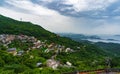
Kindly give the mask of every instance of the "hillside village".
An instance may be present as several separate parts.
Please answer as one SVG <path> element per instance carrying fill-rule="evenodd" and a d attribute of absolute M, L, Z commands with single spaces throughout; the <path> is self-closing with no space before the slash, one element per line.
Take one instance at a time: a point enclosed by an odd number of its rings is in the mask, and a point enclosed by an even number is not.
<path fill-rule="evenodd" d="M 0 74 L 49 74 L 60 74 L 72 72 L 77 70 L 78 71 L 88 71 L 109 68 L 119 68 L 120 66 L 120 57 L 112 54 L 114 54 L 114 53 L 98 46 L 93 43 L 87 41 L 83 41 L 77 42 L 72 39 L 66 37 L 62 37 L 51 32 L 46 30 L 40 26 L 36 24 L 33 24 L 29 22 L 24 22 L 11 19 L 7 17 L 5 17 L 1 15 L 0 18 Z M 112 49 L 113 50 L 114 45 L 112 44 L 111 43 L 108 47 Z M 120 52 L 118 51 L 114 50 L 117 52 Z"/>
<path fill-rule="evenodd" d="M 65 46 L 53 43 L 48 44 L 47 41 L 48 40 L 43 41 L 39 40 L 36 38 L 32 36 L 22 35 L 15 35 L 1 34 L 0 37 L 0 45 L 1 43 L 2 45 L 8 49 L 6 51 L 9 53 L 14 55 L 15 56 L 22 56 L 22 55 L 30 52 L 30 50 L 42 50 L 40 49 L 44 48 L 43 53 L 50 53 L 48 52 L 52 51 L 56 53 L 50 58 L 46 61 L 48 63 L 46 64 L 49 68 L 50 67 L 54 69 L 57 69 L 58 66 L 72 67 L 72 64 L 68 61 L 67 60 L 66 65 L 64 65 L 60 64 L 60 61 L 55 60 L 55 58 L 58 54 L 59 53 L 64 52 L 66 53 L 71 52 L 75 52 L 74 50 L 68 47 L 65 47 Z M 19 49 L 15 47 L 10 48 L 9 45 L 13 43 L 12 42 L 15 40 L 19 40 L 23 43 L 30 43 L 28 42 L 32 43 L 32 46 L 29 47 L 25 50 L 21 49 L 17 50 Z M 40 62 L 39 61 L 36 65 L 36 66 L 40 66 L 42 63 Z M 33 58 L 32 54 L 30 57 L 31 58 Z"/>

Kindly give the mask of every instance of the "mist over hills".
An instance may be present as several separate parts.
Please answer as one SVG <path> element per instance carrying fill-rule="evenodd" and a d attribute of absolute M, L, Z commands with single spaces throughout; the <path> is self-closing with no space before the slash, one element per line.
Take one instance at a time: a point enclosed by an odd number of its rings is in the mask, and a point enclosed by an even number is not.
<path fill-rule="evenodd" d="M 89 35 L 81 34 L 67 33 L 57 33 L 60 35 L 64 37 L 68 37 L 73 39 L 77 41 L 82 40 L 87 40 L 93 42 L 98 42 L 111 43 L 120 43 L 120 36 L 118 35 Z"/>
<path fill-rule="evenodd" d="M 60 35 L 64 37 L 67 37 L 72 39 L 78 42 L 81 42 L 92 43 L 105 50 L 108 52 L 109 52 L 114 55 L 117 56 L 119 56 L 120 52 L 119 54 L 120 50 L 120 36 L 118 35 L 87 35 L 81 34 L 67 33 L 57 33 Z"/>

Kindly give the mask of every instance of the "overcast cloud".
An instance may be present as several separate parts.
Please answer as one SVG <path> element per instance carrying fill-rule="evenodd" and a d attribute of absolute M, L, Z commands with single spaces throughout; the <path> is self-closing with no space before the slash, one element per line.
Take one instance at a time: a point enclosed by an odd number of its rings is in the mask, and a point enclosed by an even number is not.
<path fill-rule="evenodd" d="M 120 1 L 118 0 L 1 0 L 0 3 L 0 14 L 13 18 L 18 20 L 22 17 L 23 21 L 29 21 L 33 23 L 37 24 L 48 30 L 52 32 L 78 33 L 87 34 L 120 34 L 120 13 Z"/>

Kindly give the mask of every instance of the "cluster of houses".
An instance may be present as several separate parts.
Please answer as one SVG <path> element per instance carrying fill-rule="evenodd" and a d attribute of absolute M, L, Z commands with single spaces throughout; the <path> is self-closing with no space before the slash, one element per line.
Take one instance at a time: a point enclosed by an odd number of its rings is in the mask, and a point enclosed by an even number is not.
<path fill-rule="evenodd" d="M 50 67 L 55 70 L 60 66 L 63 67 L 69 67 L 67 68 L 74 67 L 71 65 L 73 64 L 68 61 L 64 64 L 64 65 L 60 63 L 61 62 L 54 59 L 48 59 L 47 62 L 46 62 L 48 67 Z"/>
<path fill-rule="evenodd" d="M 3 45 L 4 43 L 4 46 L 8 47 L 6 46 L 11 43 L 11 40 L 12 42 L 15 38 L 15 35 L 10 35 L 2 34 L 4 35 L 0 35 L 0 41 Z"/>
<path fill-rule="evenodd" d="M 66 48 L 66 47 L 58 44 L 52 43 L 49 45 L 48 45 L 47 49 L 44 51 L 47 53 L 51 51 L 55 51 L 56 53 L 67 52 L 65 53 L 70 52 L 74 52 L 74 50 L 70 48 Z"/>
<path fill-rule="evenodd" d="M 24 35 L 13 35 L 4 34 L 0 35 L 0 42 L 4 44 L 6 46 L 12 42 L 13 40 L 17 39 L 22 41 L 23 42 L 29 41 L 30 42 L 35 42 L 37 39 L 33 37 L 31 37 Z"/>
<path fill-rule="evenodd" d="M 48 53 L 50 51 L 55 50 L 57 52 L 73 52 L 73 49 L 69 48 L 64 48 L 66 47 L 58 44 L 53 43 L 49 44 L 47 44 L 44 42 L 43 42 L 32 36 L 32 37 L 25 35 L 13 35 L 3 34 L 1 35 L 0 36 L 0 41 L 3 45 L 4 43 L 4 47 L 5 45 L 8 49 L 7 45 L 8 47 L 8 43 L 9 45 L 13 40 L 17 39 L 23 41 L 21 42 L 25 42 L 29 41 L 29 42 L 33 43 L 33 46 L 30 47 L 30 49 L 38 49 L 44 47 L 48 48 L 44 51 Z"/>
<path fill-rule="evenodd" d="M 36 39 L 35 37 L 31 37 L 26 35 L 13 35 L 3 34 L 1 35 L 0 36 L 0 43 L 4 45 L 2 46 L 5 46 L 8 50 L 7 51 L 12 54 L 15 55 L 21 55 L 25 52 L 21 49 L 20 51 L 17 51 L 17 48 L 13 47 L 15 48 L 9 48 L 8 45 L 12 43 L 12 41 L 16 40 L 20 40 L 22 42 L 29 42 L 33 43 L 33 46 L 32 46 L 27 49 L 36 49 L 41 47 L 45 45 L 43 41 L 42 43 L 41 41 Z"/>
<path fill-rule="evenodd" d="M 15 39 L 20 40 L 23 42 L 29 42 L 33 43 L 33 46 L 32 46 L 28 48 L 28 53 L 29 51 L 30 50 L 35 49 L 39 49 L 43 47 L 47 48 L 43 51 L 46 53 L 50 53 L 48 52 L 53 51 L 55 52 L 55 55 L 52 56 L 50 60 L 49 58 L 47 61 L 47 66 L 52 68 L 55 69 L 60 65 L 60 62 L 53 59 L 58 55 L 58 53 L 64 52 L 68 53 L 69 52 L 74 52 L 74 50 L 68 47 L 67 49 L 65 46 L 53 43 L 49 44 L 46 43 L 46 41 L 43 42 L 34 37 L 29 36 L 25 35 L 13 35 L 3 34 L 1 35 L 0 36 L 0 43 L 2 43 L 5 47 L 6 45 L 7 51 L 7 52 L 13 54 L 15 57 L 16 55 L 21 56 L 25 51 L 22 50 L 22 49 L 18 51 L 17 48 L 13 47 L 15 48 L 10 48 L 7 46 L 13 42 L 11 41 L 17 40 Z M 67 65 L 70 66 L 72 65 L 70 62 L 66 62 Z M 41 63 L 37 63 L 37 66 L 41 65 Z"/>
<path fill-rule="evenodd" d="M 8 48 L 7 52 L 13 54 L 15 57 L 16 55 L 19 56 L 23 55 L 24 51 L 22 50 L 17 51 L 17 49 L 15 48 Z"/>

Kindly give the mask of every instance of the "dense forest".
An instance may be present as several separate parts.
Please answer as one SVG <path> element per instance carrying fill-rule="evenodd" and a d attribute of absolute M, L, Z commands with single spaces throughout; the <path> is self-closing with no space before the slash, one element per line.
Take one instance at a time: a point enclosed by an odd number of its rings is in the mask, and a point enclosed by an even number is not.
<path fill-rule="evenodd" d="M 25 42 L 27 43 L 18 40 L 14 40 L 11 44 L 8 45 L 8 48 L 3 45 L 4 44 L 0 43 L 0 70 L 1 74 L 39 74 L 59 74 L 69 72 L 78 71 L 91 70 L 108 68 L 112 68 L 116 67 L 119 68 L 120 66 L 119 61 L 120 63 L 119 57 L 117 57 L 107 52 L 102 48 L 98 47 L 98 46 L 91 43 L 81 42 L 77 42 L 69 38 L 64 37 L 60 37 L 59 35 L 52 33 L 37 25 L 33 24 L 29 22 L 25 22 L 19 21 L 0 15 L 0 34 L 7 34 L 18 35 L 22 35 L 33 36 L 39 40 L 44 41 L 46 41 L 46 45 L 53 43 L 61 45 L 63 45 L 66 47 L 72 48 L 75 52 L 64 52 L 58 53 L 55 59 L 56 60 L 57 60 L 63 65 L 61 66 L 60 66 L 55 70 L 51 68 L 46 65 L 46 61 L 51 58 L 51 56 L 55 54 L 55 51 L 51 51 L 48 53 L 42 52 L 44 51 L 42 50 L 46 48 L 42 48 L 30 50 L 28 54 L 26 49 L 33 45 L 29 42 Z M 17 50 L 21 49 L 25 51 L 25 53 L 21 56 L 15 56 L 13 55 L 8 53 L 7 50 L 9 48 L 17 48 Z M 71 67 L 63 66 L 68 60 L 72 65 Z M 43 64 L 40 67 L 36 66 L 36 62 L 37 63 L 40 62 Z M 32 56 L 34 57 L 30 58 L 32 54 Z M 110 65 L 107 64 L 110 63 Z"/>

